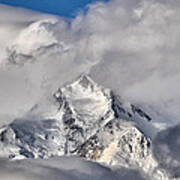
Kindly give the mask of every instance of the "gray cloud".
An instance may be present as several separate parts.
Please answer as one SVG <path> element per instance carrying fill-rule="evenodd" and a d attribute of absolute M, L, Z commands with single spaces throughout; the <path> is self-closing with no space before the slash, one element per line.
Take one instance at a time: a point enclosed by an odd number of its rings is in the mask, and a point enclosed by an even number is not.
<path fill-rule="evenodd" d="M 171 177 L 176 178 L 180 177 L 180 155 L 179 157 L 180 151 L 180 125 L 177 125 L 177 126 L 170 128 L 159 133 L 158 134 L 154 140 L 153 143 L 153 152 L 154 156 L 157 160 L 159 162 L 159 166 L 167 171 Z"/>
<path fill-rule="evenodd" d="M 18 179 L 19 180 L 56 180 L 93 180 L 110 180 L 108 179 L 115 180 L 149 180 L 144 177 L 137 171 L 125 169 L 125 168 L 114 171 L 107 167 L 105 167 L 96 163 L 86 161 L 73 157 L 62 157 L 60 158 L 55 158 L 47 160 L 26 160 L 14 162 L 10 161 L 2 160 L 1 158 L 0 165 L 1 180 L 8 180 L 13 178 L 14 180 Z"/>
<path fill-rule="evenodd" d="M 6 123 L 17 117 L 22 116 L 36 103 L 41 102 L 40 113 L 47 112 L 50 108 L 52 94 L 60 86 L 66 82 L 70 81 L 83 72 L 89 72 L 94 79 L 101 84 L 114 90 L 128 100 L 140 104 L 154 117 L 153 124 L 160 129 L 169 127 L 179 123 L 180 111 L 180 96 L 179 88 L 180 72 L 179 68 L 180 64 L 180 54 L 179 50 L 180 40 L 180 4 L 178 0 L 159 0 L 155 1 L 151 0 L 112 0 L 107 3 L 98 3 L 91 5 L 86 16 L 80 13 L 75 19 L 67 19 L 9 7 L 0 5 L 0 35 L 1 39 L 0 44 L 0 108 L 0 125 Z M 38 161 L 33 162 L 27 161 L 8 163 L 10 162 L 1 160 L 0 167 L 0 171 L 4 179 L 12 178 L 23 179 L 51 179 L 52 176 L 56 180 L 60 176 L 66 179 L 76 179 L 80 176 L 86 179 L 92 177 L 92 173 L 96 172 L 94 179 L 100 178 L 111 177 L 115 179 L 144 179 L 137 172 L 124 169 L 123 171 L 115 172 L 100 166 L 101 171 L 95 171 L 95 166 L 86 163 L 79 167 L 87 167 L 85 172 L 75 168 L 64 171 L 62 167 L 53 167 L 48 164 Z M 154 141 L 154 156 L 159 162 L 161 167 L 168 170 L 171 176 L 175 176 L 179 177 L 180 172 L 179 159 L 179 125 L 177 127 L 161 132 Z M 17 50 L 19 57 L 14 56 L 14 60 L 21 63 L 9 63 L 8 50 Z M 44 22 L 38 28 L 33 30 L 34 25 L 42 19 L 54 19 L 58 22 L 52 25 L 51 20 L 44 26 Z M 48 41 L 53 39 L 56 45 L 51 44 L 44 47 L 42 39 Z M 29 41 L 24 40 L 24 37 L 31 37 Z M 69 162 L 72 167 L 74 160 Z M 27 47 L 31 48 L 27 52 Z M 39 47 L 35 46 L 39 43 Z"/>
<path fill-rule="evenodd" d="M 1 86 L 0 93 L 0 102 L 4 102 L 0 111 L 1 120 L 10 115 L 20 116 L 39 101 L 48 101 L 51 95 L 56 89 L 67 81 L 71 81 L 76 76 L 84 72 L 89 72 L 95 80 L 104 85 L 111 88 L 128 100 L 139 104 L 152 114 L 155 126 L 161 129 L 179 123 L 179 106 L 180 102 L 179 85 L 178 83 L 180 79 L 179 62 L 180 27 L 179 22 L 180 18 L 179 3 L 177 0 L 169 1 L 157 0 L 159 1 L 135 0 L 113 0 L 106 3 L 98 3 L 91 5 L 86 15 L 80 13 L 75 19 L 65 19 L 58 17 L 30 12 L 25 12 L 18 9 L 12 10 L 1 6 L 1 17 L 7 17 L 5 23 L 3 18 L 0 19 L 1 26 L 0 35 L 2 38 L 0 43 L 1 51 L 0 59 L 1 63 L 0 74 L 1 74 L 0 81 Z M 17 51 L 19 56 L 14 58 L 18 62 L 22 60 L 19 67 L 17 64 L 6 64 L 8 57 L 7 48 L 14 50 L 14 46 Z M 40 19 L 55 19 L 57 22 L 53 25 L 50 20 L 45 26 L 43 22 L 37 29 L 32 30 Z M 50 42 L 52 39 L 58 44 L 49 46 L 41 47 L 44 41 Z M 29 37 L 30 41 L 25 41 L 25 37 Z M 28 51 L 33 58 L 33 62 L 29 56 Z M 12 14 L 11 16 L 7 13 L 9 10 Z M 49 109 L 44 107 L 45 111 Z M 25 56 L 21 55 L 26 52 Z M 25 17 L 21 15 L 25 13 Z"/>

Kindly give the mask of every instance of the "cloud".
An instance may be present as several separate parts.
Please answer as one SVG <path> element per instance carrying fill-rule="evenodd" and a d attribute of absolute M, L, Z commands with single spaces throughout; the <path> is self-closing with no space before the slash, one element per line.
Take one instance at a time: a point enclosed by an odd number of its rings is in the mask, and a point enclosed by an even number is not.
<path fill-rule="evenodd" d="M 124 98 L 140 105 L 149 112 L 153 120 L 154 125 L 160 129 L 179 124 L 180 110 L 180 99 L 179 88 L 180 72 L 179 68 L 180 64 L 180 54 L 179 50 L 180 40 L 180 2 L 177 0 L 167 1 L 169 0 L 111 0 L 106 3 L 101 2 L 90 5 L 87 14 L 79 13 L 75 19 L 67 19 L 55 16 L 0 5 L 0 35 L 1 39 L 0 44 L 0 87 L 0 125 L 7 123 L 17 117 L 22 116 L 37 103 L 40 103 L 41 113 L 48 112 L 51 108 L 52 95 L 58 88 L 68 81 L 72 80 L 81 73 L 86 72 L 90 73 L 94 80 L 107 87 L 111 88 Z M 179 176 L 179 160 L 178 156 L 179 150 L 179 126 L 162 132 L 154 139 L 154 156 L 159 161 L 160 167 L 168 170 L 171 176 Z M 33 168 L 28 168 L 27 162 L 17 163 L 11 163 L 2 161 L 0 171 L 6 172 L 3 177 L 9 177 L 8 170 L 15 170 L 17 178 L 41 179 L 46 177 L 49 178 L 54 174 L 53 178 L 57 179 L 56 174 L 60 174 L 64 178 L 76 178 L 80 175 L 86 178 L 95 171 L 94 166 L 90 167 L 92 171 L 82 172 L 78 169 L 71 171 L 61 171 L 61 167 L 47 167 L 44 163 L 31 162 L 33 167 L 35 163 L 39 169 Z M 113 178 L 117 179 L 116 173 L 119 179 L 130 179 L 134 178 L 144 179 L 137 172 L 126 170 L 113 173 Z M 108 177 L 112 175 L 112 171 L 102 168 L 104 173 L 95 172 L 95 177 Z M 29 173 L 29 169 L 34 169 L 35 171 Z M 89 166 L 89 165 L 83 163 L 83 167 Z"/>
<path fill-rule="evenodd" d="M 154 156 L 157 160 L 159 163 L 159 167 L 165 169 L 168 173 L 170 177 L 175 178 L 179 178 L 180 176 L 180 155 L 179 157 L 180 151 L 180 125 L 179 125 L 170 128 L 166 130 L 160 132 L 153 141 L 153 152 Z"/>
<path fill-rule="evenodd" d="M 178 82 L 180 78 L 180 73 L 178 69 L 179 65 L 179 23 L 179 6 L 176 6 L 177 1 L 173 3 L 166 1 L 166 3 L 162 1 L 136 1 L 136 6 L 131 0 L 124 4 L 121 0 L 110 1 L 110 5 L 94 8 L 85 19 L 85 23 L 89 25 L 87 29 L 94 30 L 97 37 L 102 37 L 100 40 L 106 45 L 102 54 L 102 61 L 91 70 L 93 77 L 105 85 L 114 89 L 125 98 L 140 104 L 152 113 L 155 122 L 166 124 L 166 127 L 173 125 L 179 122 L 179 90 L 178 92 L 179 86 Z M 90 22 L 94 23 L 98 21 L 94 26 L 89 23 Z M 98 19 L 94 14 L 98 14 Z M 94 16 L 94 20 L 90 19 Z M 98 35 L 98 30 L 100 31 Z"/>
<path fill-rule="evenodd" d="M 180 4 L 177 0 L 170 1 L 136 0 L 112 0 L 106 3 L 100 2 L 90 5 L 87 14 L 79 13 L 75 19 L 68 19 L 17 9 L 1 6 L 1 15 L 6 18 L 6 22 L 3 17 L 0 20 L 1 26 L 0 35 L 2 38 L 0 44 L 2 52 L 0 56 L 1 65 L 0 72 L 2 75 L 0 78 L 0 83 L 2 87 L 0 91 L 0 102 L 5 103 L 0 111 L 0 115 L 14 114 L 17 116 L 28 110 L 36 103 L 44 98 L 49 99 L 51 95 L 58 87 L 71 80 L 75 77 L 84 72 L 89 72 L 94 80 L 107 87 L 111 88 L 126 99 L 139 104 L 151 113 L 157 126 L 161 128 L 165 128 L 179 123 L 179 86 L 178 82 L 180 78 L 179 63 L 180 26 L 179 21 L 180 16 L 179 12 Z M 11 12 L 11 16 L 6 12 Z"/>
<path fill-rule="evenodd" d="M 119 169 L 115 171 L 103 166 L 96 163 L 85 161 L 78 158 L 72 157 L 63 157 L 59 158 L 52 158 L 48 160 L 26 160 L 14 162 L 1 159 L 0 164 L 0 171 L 2 180 L 16 179 L 21 180 L 50 180 L 48 179 L 55 180 L 92 180 L 110 180 L 108 179 L 115 180 L 147 180 L 149 179 L 142 176 L 138 171 L 126 169 Z"/>

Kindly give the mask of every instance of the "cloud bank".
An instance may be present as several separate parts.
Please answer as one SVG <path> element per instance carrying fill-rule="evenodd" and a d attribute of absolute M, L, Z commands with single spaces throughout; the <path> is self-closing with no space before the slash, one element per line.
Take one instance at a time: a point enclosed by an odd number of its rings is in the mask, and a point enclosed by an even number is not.
<path fill-rule="evenodd" d="M 0 171 L 2 180 L 12 179 L 17 180 L 54 180 L 89 180 L 110 180 L 108 179 L 115 180 L 149 180 L 148 178 L 138 172 L 134 170 L 124 169 L 113 170 L 107 167 L 105 167 L 96 163 L 86 161 L 73 157 L 63 157 L 59 158 L 55 158 L 47 160 L 27 160 L 15 162 L 11 162 L 4 160 L 0 160 Z"/>
<path fill-rule="evenodd" d="M 157 160 L 159 163 L 159 167 L 167 171 L 168 172 L 170 177 L 175 178 L 179 178 L 180 176 L 180 155 L 179 157 L 180 151 L 180 125 L 178 125 L 176 126 L 160 132 L 156 137 L 153 142 L 154 147 L 153 148 L 153 152 L 154 156 Z"/>
<path fill-rule="evenodd" d="M 1 26 L 0 35 L 2 39 L 0 43 L 1 51 L 0 59 L 1 63 L 0 74 L 0 85 L 1 83 L 0 96 L 1 107 L 0 114 L 2 120 L 6 121 L 8 115 L 18 116 L 23 114 L 36 103 L 45 99 L 49 99 L 52 93 L 60 86 L 68 81 L 70 81 L 83 72 L 90 73 L 94 80 L 105 86 L 113 89 L 125 99 L 138 103 L 150 112 L 154 119 L 154 125 L 159 128 L 165 128 L 179 123 L 179 106 L 180 102 L 179 85 L 180 76 L 179 65 L 179 55 L 180 31 L 179 20 L 180 16 L 179 12 L 180 4 L 177 0 L 170 1 L 160 0 L 156 1 L 138 0 L 130 0 L 126 1 L 120 0 L 112 0 L 106 3 L 101 2 L 90 5 L 88 13 L 85 15 L 80 12 L 75 19 L 68 19 L 17 9 L 10 8 L 1 5 L 1 17 L 7 17 L 0 19 Z"/>

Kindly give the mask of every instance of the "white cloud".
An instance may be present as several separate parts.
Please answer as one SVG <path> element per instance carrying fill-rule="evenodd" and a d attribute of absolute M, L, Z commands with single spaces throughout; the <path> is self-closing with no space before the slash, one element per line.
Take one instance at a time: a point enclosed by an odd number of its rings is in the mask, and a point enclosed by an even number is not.
<path fill-rule="evenodd" d="M 180 4 L 178 0 L 111 0 L 107 3 L 98 3 L 90 5 L 88 13 L 85 15 L 80 13 L 75 19 L 66 19 L 53 16 L 0 5 L 0 60 L 1 64 L 0 71 L 0 125 L 12 120 L 15 116 L 23 116 L 35 103 L 48 104 L 42 107 L 43 111 L 50 109 L 48 101 L 57 88 L 66 82 L 71 80 L 83 72 L 89 72 L 95 80 L 101 84 L 114 90 L 125 99 L 138 103 L 154 117 L 155 127 L 162 128 L 180 123 L 180 96 L 179 91 L 180 87 L 179 83 L 180 77 L 180 54 L 179 50 L 180 44 Z M 86 164 L 77 167 L 88 167 L 82 171 L 78 169 L 68 172 L 61 171 L 62 167 L 52 167 L 43 162 L 39 168 L 39 161 L 35 163 L 39 169 L 29 173 L 29 167 L 25 161 L 19 165 L 20 173 L 16 172 L 16 162 L 11 165 L 7 162 L 0 165 L 0 173 L 2 170 L 7 180 L 9 169 L 17 175 L 17 178 L 42 179 L 41 174 L 46 174 L 48 178 L 54 175 L 54 179 L 57 179 L 55 171 L 64 178 L 78 178 L 80 173 L 83 178 L 87 180 L 87 175 L 91 174 L 94 165 Z M 102 168 L 102 173 L 96 174 L 95 179 L 104 177 L 104 171 L 111 174 L 113 171 Z M 126 175 L 131 178 L 135 177 L 133 172 L 128 171 Z M 34 167 L 34 162 L 30 162 L 33 164 L 30 169 Z"/>
<path fill-rule="evenodd" d="M 180 160 L 179 156 L 180 150 L 180 133 L 179 135 L 180 129 L 180 125 L 178 125 L 176 126 L 160 132 L 157 136 L 153 141 L 153 146 L 154 144 L 153 151 L 154 157 L 156 158 L 159 163 L 159 167 L 165 169 L 168 173 L 168 175 L 172 178 L 179 178 L 180 176 Z"/>
<path fill-rule="evenodd" d="M 179 15 L 180 3 L 176 0 L 171 1 L 135 0 L 112 0 L 107 3 L 98 3 L 90 5 L 88 13 L 85 15 L 80 13 L 75 19 L 65 19 L 48 15 L 40 14 L 33 12 L 1 6 L 2 11 L 0 12 L 5 18 L 0 18 L 1 30 L 0 29 L 1 43 L 0 41 L 1 53 L 0 59 L 2 62 L 0 71 L 1 75 L 0 80 L 1 87 L 0 92 L 0 102 L 4 103 L 0 111 L 0 114 L 18 114 L 26 111 L 43 96 L 51 95 L 55 91 L 57 87 L 79 75 L 81 72 L 88 72 L 100 83 L 115 90 L 125 98 L 141 105 L 148 110 L 153 109 L 153 113 L 156 123 L 168 124 L 172 125 L 178 122 L 180 104 L 179 93 L 179 84 L 180 74 L 179 67 L 180 63 L 179 59 L 180 55 L 179 50 L 180 38 L 180 13 Z M 7 64 L 7 56 L 11 54 L 14 61 L 20 64 L 20 66 Z M 49 19 L 44 25 L 40 19 Z M 11 50 L 7 53 L 6 48 Z M 56 22 L 54 24 L 51 19 Z"/>

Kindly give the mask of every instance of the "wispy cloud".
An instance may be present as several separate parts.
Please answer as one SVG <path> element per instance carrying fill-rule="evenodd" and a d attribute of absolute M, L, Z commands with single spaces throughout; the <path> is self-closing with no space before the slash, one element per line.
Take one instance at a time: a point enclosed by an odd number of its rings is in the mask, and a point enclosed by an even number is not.
<path fill-rule="evenodd" d="M 180 150 L 180 125 L 178 125 L 176 126 L 160 132 L 153 141 L 153 146 L 154 144 L 153 151 L 154 157 L 156 158 L 159 163 L 159 167 L 165 169 L 168 173 L 170 177 L 175 178 L 179 178 L 180 176 L 180 156 L 179 158 Z"/>

